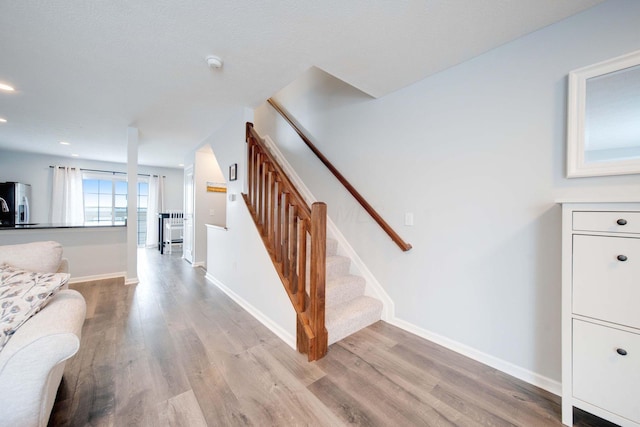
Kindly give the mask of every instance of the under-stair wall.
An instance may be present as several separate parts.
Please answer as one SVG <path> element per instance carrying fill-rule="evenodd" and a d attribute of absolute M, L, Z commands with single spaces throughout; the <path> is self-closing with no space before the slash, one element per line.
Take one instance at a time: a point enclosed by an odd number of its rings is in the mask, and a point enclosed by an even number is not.
<path fill-rule="evenodd" d="M 230 165 L 237 164 L 238 180 L 227 182 L 227 204 L 226 227 L 209 226 L 195 232 L 207 234 L 207 269 L 206 278 L 221 289 L 242 307 L 275 333 L 292 348 L 296 348 L 296 315 L 269 258 L 241 195 L 245 191 L 246 161 L 245 124 L 253 118 L 252 111 L 240 108 L 219 131 L 209 136 L 203 143 L 210 145 L 222 170 L 227 172 Z"/>

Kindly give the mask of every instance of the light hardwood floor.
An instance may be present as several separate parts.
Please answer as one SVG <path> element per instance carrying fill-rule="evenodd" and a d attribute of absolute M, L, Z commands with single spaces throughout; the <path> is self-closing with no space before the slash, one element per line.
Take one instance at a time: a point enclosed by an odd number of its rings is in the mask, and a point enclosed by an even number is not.
<path fill-rule="evenodd" d="M 87 315 L 79 353 L 68 362 L 49 425 L 54 426 L 307 426 L 337 426 L 350 424 L 370 426 L 560 426 L 560 398 L 381 321 L 330 347 L 327 357 L 315 363 L 307 363 L 306 358 L 290 348 L 214 286 L 206 281 L 202 269 L 192 267 L 180 258 L 180 251 L 163 255 L 154 250 L 141 250 L 139 254 L 139 285 L 129 286 L 111 281 L 73 285 L 87 298 Z M 576 426 L 609 426 L 613 425 L 576 410 Z"/>

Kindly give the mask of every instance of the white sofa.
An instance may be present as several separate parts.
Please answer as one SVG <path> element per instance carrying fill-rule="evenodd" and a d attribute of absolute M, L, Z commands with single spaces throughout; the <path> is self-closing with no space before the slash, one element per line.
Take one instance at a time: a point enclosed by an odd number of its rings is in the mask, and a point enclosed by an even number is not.
<path fill-rule="evenodd" d="M 66 360 L 75 355 L 79 348 L 81 332 L 86 312 L 86 304 L 81 294 L 74 290 L 62 289 L 53 295 L 45 306 L 17 329 L 0 352 L 0 426 L 43 426 L 47 425 L 64 369 Z M 66 272 L 69 264 L 62 257 L 62 246 L 55 242 L 36 242 L 20 245 L 0 246 L 0 266 L 6 264 L 25 270 L 46 273 Z"/>

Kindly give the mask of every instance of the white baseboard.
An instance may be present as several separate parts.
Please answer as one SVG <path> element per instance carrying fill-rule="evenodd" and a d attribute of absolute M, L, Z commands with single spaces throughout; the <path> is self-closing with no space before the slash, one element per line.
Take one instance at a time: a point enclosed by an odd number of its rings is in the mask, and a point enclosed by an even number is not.
<path fill-rule="evenodd" d="M 205 263 L 203 262 L 196 262 L 191 264 L 193 268 L 201 267 L 203 268 L 205 267 Z"/>
<path fill-rule="evenodd" d="M 238 304 L 245 310 L 270 330 L 293 349 L 296 349 L 296 338 L 290 334 L 253 306 L 221 282 L 214 277 L 208 272 L 205 274 L 205 279 L 212 283 Z"/>
<path fill-rule="evenodd" d="M 389 323 L 415 335 L 428 340 L 486 365 L 494 368 L 535 386 L 539 387 L 556 395 L 561 396 L 562 388 L 560 382 L 551 379 L 518 366 L 506 361 L 482 352 L 476 349 L 419 327 L 413 324 L 395 317 L 387 323 Z"/>
<path fill-rule="evenodd" d="M 118 278 L 123 277 L 121 278 L 126 278 L 126 272 L 117 272 L 113 273 L 109 273 L 97 275 L 86 276 L 76 277 L 72 277 L 69 281 L 70 284 L 83 282 L 96 281 L 101 280 Z M 136 282 L 137 284 L 137 278 L 135 278 Z"/>

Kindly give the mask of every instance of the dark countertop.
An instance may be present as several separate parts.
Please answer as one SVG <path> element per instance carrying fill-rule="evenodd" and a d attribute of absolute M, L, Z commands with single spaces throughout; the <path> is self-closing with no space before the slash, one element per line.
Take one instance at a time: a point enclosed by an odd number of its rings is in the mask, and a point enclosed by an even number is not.
<path fill-rule="evenodd" d="M 126 227 L 126 225 L 114 225 L 74 224 L 62 224 L 40 223 L 34 223 L 30 224 L 6 225 L 0 225 L 0 231 L 5 230 L 11 230 L 34 229 L 38 230 L 49 229 L 71 229 L 94 228 L 111 228 Z"/>

